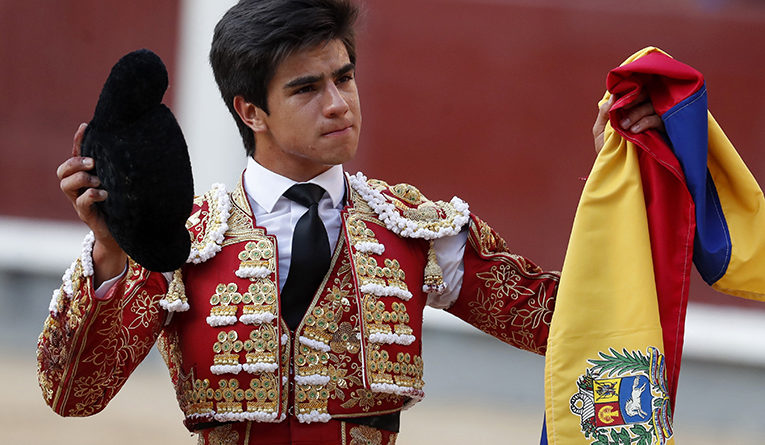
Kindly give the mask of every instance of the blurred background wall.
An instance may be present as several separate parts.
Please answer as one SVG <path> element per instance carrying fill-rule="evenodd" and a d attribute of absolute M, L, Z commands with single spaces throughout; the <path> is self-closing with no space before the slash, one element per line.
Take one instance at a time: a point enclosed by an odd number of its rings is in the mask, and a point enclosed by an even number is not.
<path fill-rule="evenodd" d="M 345 168 L 392 182 L 412 182 L 431 198 L 447 200 L 455 194 L 470 203 L 471 209 L 503 234 L 511 247 L 549 269 L 560 269 L 578 197 L 594 157 L 591 129 L 607 71 L 644 46 L 655 45 L 706 74 L 710 108 L 757 178 L 765 178 L 765 81 L 765 0 L 692 0 L 624 2 L 601 0 L 365 0 L 359 31 L 358 75 L 364 120 L 359 156 Z M 77 251 L 84 230 L 58 188 L 55 169 L 71 152 L 71 138 L 79 123 L 88 121 L 109 69 L 122 54 L 141 47 L 151 48 L 164 59 L 170 73 L 170 87 L 165 99 L 178 117 L 189 143 L 197 192 L 204 192 L 214 181 L 234 185 L 244 165 L 244 153 L 233 122 L 218 95 L 206 58 L 213 26 L 233 1 L 186 0 L 103 2 L 92 0 L 0 1 L 0 297 L 0 330 L 7 333 L 3 351 L 23 350 L 23 360 L 29 359 L 52 288 Z M 694 276 L 686 351 L 691 358 L 746 369 L 764 377 L 765 351 L 762 344 L 763 306 L 715 293 Z M 429 317 L 432 328 L 462 333 L 435 313 Z M 38 393 L 19 396 L 23 400 L 39 397 Z"/>

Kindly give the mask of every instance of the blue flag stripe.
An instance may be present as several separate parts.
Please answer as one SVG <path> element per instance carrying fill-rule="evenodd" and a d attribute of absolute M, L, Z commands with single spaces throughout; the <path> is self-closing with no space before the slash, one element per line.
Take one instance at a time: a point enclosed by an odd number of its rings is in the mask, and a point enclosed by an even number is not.
<path fill-rule="evenodd" d="M 667 111 L 662 117 L 673 150 L 683 169 L 688 187 L 696 207 L 696 234 L 694 242 L 694 263 L 703 279 L 710 285 L 719 280 L 727 270 L 731 253 L 731 238 L 716 188 L 707 167 L 708 135 L 707 87 L 702 86 L 699 90 Z"/>

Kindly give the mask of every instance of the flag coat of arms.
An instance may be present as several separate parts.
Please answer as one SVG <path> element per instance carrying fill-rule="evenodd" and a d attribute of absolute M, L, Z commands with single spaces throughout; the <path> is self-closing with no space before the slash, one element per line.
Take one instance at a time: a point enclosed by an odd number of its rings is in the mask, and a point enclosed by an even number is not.
<path fill-rule="evenodd" d="M 545 374 L 546 420 L 542 444 L 645 445 L 673 443 L 672 412 L 680 365 L 691 265 L 695 265 L 706 282 L 724 293 L 765 301 L 765 201 L 760 187 L 708 111 L 703 75 L 655 48 L 645 48 L 608 74 L 606 99 L 615 95 L 605 132 L 605 143 L 589 175 L 578 207 L 561 276 L 546 355 Z M 626 114 L 624 110 L 644 90 L 666 126 L 666 137 L 653 129 L 636 135 L 622 130 L 618 124 Z"/>

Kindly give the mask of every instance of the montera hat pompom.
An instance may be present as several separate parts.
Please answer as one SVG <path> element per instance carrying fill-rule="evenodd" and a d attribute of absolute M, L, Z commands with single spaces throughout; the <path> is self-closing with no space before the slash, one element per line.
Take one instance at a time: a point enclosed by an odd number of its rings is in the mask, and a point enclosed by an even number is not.
<path fill-rule="evenodd" d="M 81 155 L 94 158 L 96 173 L 108 195 L 106 200 L 97 204 L 111 233 L 120 246 L 132 259 L 149 270 L 162 272 L 176 270 L 185 263 L 190 251 L 190 237 L 184 226 L 193 206 L 193 182 L 187 146 L 181 130 L 171 111 L 161 102 L 168 85 L 167 71 L 161 59 L 151 51 L 144 49 L 125 54 L 113 67 L 100 95 L 93 118 L 87 127 L 81 147 Z"/>

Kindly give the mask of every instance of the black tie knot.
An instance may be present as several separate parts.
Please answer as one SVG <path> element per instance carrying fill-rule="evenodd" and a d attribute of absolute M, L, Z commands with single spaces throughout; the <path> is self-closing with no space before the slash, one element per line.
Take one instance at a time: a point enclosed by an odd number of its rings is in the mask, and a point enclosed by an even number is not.
<path fill-rule="evenodd" d="M 325 191 L 321 186 L 310 183 L 304 183 L 300 184 L 296 184 L 289 188 L 283 195 L 287 198 L 306 207 L 318 204 Z"/>

